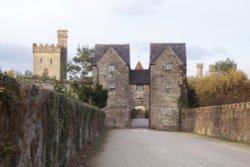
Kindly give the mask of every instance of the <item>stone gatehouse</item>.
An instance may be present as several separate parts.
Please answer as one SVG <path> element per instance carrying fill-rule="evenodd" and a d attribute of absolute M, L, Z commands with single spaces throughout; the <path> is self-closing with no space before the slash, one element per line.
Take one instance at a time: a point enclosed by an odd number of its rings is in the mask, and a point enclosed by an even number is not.
<path fill-rule="evenodd" d="M 186 50 L 185 43 L 152 43 L 150 46 L 150 64 L 149 69 L 145 70 L 139 62 L 134 70 L 131 69 L 130 64 L 130 49 L 128 44 L 120 45 L 103 45 L 97 44 L 95 47 L 95 54 L 93 64 L 93 70 L 94 84 L 99 84 L 108 90 L 108 97 L 107 106 L 103 109 L 106 114 L 105 126 L 112 127 L 123 128 L 130 127 L 130 113 L 133 108 L 137 106 L 144 106 L 149 112 L 149 124 L 151 129 L 162 130 L 178 130 L 180 126 L 180 117 L 178 104 L 178 100 L 181 94 L 185 93 L 186 83 Z"/>

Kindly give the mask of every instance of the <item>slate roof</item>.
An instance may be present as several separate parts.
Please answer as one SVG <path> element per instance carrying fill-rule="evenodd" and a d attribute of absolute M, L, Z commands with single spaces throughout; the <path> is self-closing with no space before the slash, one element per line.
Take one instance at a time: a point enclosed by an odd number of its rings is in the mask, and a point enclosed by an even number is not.
<path fill-rule="evenodd" d="M 129 75 L 129 83 L 132 84 L 141 84 L 148 85 L 150 82 L 150 70 L 130 70 Z"/>
<path fill-rule="evenodd" d="M 167 47 L 171 48 L 178 57 L 184 64 L 185 66 L 186 64 L 186 47 L 185 43 L 151 43 L 150 48 L 150 64 L 154 64 L 154 63 L 157 59 L 164 51 Z"/>
<path fill-rule="evenodd" d="M 109 48 L 113 48 L 118 54 L 121 58 L 126 64 L 127 65 L 131 64 L 130 63 L 130 55 L 129 44 L 119 44 L 121 45 L 117 44 L 113 45 L 114 44 L 107 45 L 106 43 L 105 45 L 101 44 L 97 44 L 96 46 L 95 44 L 94 56 L 93 63 L 95 66 L 98 62 L 103 56 Z"/>

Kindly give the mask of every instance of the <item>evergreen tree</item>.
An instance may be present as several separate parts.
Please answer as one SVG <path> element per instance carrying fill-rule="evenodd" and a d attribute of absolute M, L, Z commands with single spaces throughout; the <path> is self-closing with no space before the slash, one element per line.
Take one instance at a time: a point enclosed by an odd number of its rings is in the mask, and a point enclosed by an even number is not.
<path fill-rule="evenodd" d="M 93 53 L 93 49 L 89 49 L 88 47 L 82 47 L 82 49 L 79 45 L 77 49 L 77 53 L 76 55 L 73 59 L 72 62 L 69 63 L 68 66 L 67 70 L 69 74 L 69 77 L 70 79 L 79 80 L 85 79 L 89 77 L 92 70 L 92 65 Z"/>
<path fill-rule="evenodd" d="M 92 70 L 93 50 L 94 49 L 90 49 L 87 47 L 81 47 L 83 48 L 78 47 L 77 50 L 77 55 L 73 58 L 73 62 L 69 63 L 68 68 L 69 75 L 70 79 L 75 80 L 71 85 L 71 89 L 72 88 L 74 93 L 78 95 L 79 99 L 82 101 L 96 106 L 102 108 L 106 106 L 107 99 L 108 95 L 107 90 L 103 89 L 102 85 L 96 85 L 93 89 L 92 84 L 92 75 L 91 77 Z"/>

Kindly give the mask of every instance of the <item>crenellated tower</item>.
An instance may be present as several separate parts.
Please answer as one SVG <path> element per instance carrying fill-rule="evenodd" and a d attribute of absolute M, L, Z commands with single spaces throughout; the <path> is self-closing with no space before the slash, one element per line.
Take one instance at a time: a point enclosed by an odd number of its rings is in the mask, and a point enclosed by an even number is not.
<path fill-rule="evenodd" d="M 197 78 L 202 78 L 203 76 L 203 63 L 198 63 L 196 64 L 197 70 Z"/>
<path fill-rule="evenodd" d="M 67 70 L 66 72 L 67 64 L 67 47 L 68 31 L 66 30 L 59 30 L 57 31 L 58 41 L 58 46 L 61 47 L 61 77 L 62 79 L 66 79 L 67 77 Z"/>
<path fill-rule="evenodd" d="M 41 76 L 44 75 L 51 77 L 55 77 L 58 80 L 62 80 L 67 78 L 66 74 L 67 60 L 67 45 L 68 31 L 66 30 L 58 30 L 58 44 L 33 44 L 33 74 Z"/>

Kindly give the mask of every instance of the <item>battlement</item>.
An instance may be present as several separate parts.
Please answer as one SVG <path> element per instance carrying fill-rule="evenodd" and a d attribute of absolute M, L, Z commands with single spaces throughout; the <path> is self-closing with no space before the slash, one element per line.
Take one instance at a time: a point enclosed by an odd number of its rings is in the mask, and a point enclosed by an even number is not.
<path fill-rule="evenodd" d="M 53 44 L 47 44 L 49 43 L 43 44 L 38 44 L 34 43 L 33 46 L 33 53 L 60 53 L 61 51 L 61 46 Z"/>
<path fill-rule="evenodd" d="M 197 63 L 197 68 L 203 68 L 203 63 Z"/>
<path fill-rule="evenodd" d="M 58 38 L 68 38 L 68 31 L 66 30 L 60 29 L 62 30 L 58 30 L 57 32 L 58 36 Z"/>

